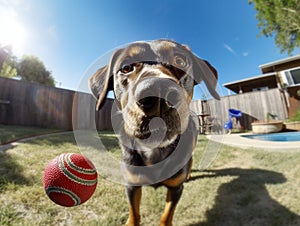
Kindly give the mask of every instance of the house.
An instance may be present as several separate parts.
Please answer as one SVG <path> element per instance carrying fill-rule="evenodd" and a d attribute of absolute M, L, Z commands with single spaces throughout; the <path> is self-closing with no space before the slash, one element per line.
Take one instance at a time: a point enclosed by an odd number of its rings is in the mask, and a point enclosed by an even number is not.
<path fill-rule="evenodd" d="M 222 85 L 237 94 L 267 90 L 274 89 L 279 89 L 283 94 L 284 99 L 285 99 L 288 116 L 292 116 L 300 107 L 300 55 L 293 56 L 283 59 L 260 65 L 259 67 L 263 74 L 256 76 L 232 82 L 224 84 Z"/>

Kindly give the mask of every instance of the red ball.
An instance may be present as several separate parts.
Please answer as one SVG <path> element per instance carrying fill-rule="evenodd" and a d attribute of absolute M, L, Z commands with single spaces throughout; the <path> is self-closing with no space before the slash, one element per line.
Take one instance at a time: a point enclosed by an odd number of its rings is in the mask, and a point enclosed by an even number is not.
<path fill-rule="evenodd" d="M 68 207 L 79 205 L 87 201 L 93 194 L 96 188 L 97 184 L 97 172 L 92 162 L 81 154 L 73 153 L 65 153 L 55 158 L 49 162 L 45 169 L 43 177 L 43 183 L 46 193 L 51 200 L 57 204 Z"/>

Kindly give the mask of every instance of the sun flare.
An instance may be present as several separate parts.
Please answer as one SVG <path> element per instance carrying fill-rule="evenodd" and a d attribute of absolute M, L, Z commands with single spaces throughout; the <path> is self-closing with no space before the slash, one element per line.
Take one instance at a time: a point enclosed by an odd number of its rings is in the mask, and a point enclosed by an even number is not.
<path fill-rule="evenodd" d="M 12 46 L 14 50 L 19 51 L 23 47 L 26 36 L 26 31 L 24 27 L 20 22 L 17 17 L 17 16 L 12 13 L 4 13 L 0 14 L 0 44 L 1 46 L 10 45 Z"/>

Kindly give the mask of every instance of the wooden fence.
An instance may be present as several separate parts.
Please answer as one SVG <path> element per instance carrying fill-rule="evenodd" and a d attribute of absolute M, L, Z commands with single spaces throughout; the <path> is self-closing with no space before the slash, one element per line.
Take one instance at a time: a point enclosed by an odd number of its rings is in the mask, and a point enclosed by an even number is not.
<path fill-rule="evenodd" d="M 89 94 L 51 87 L 49 87 L 26 81 L 19 81 L 0 77 L 0 124 L 32 126 L 51 128 L 58 128 L 71 130 L 80 128 L 104 130 L 112 130 L 112 125 L 111 118 L 114 113 L 112 113 L 113 99 L 107 99 L 102 109 L 96 113 L 95 109 L 95 99 Z M 198 100 L 191 103 L 190 109 L 197 113 L 210 114 L 209 118 L 213 121 L 214 131 L 222 131 L 224 123 L 228 122 L 228 109 L 232 108 L 237 109 L 242 111 L 243 115 L 239 121 L 240 125 L 246 129 L 251 129 L 251 123 L 256 120 L 264 120 L 268 112 L 277 116 L 278 119 L 286 119 L 288 115 L 285 101 L 284 94 L 278 89 L 271 90 L 247 93 L 222 97 L 221 101 L 213 100 L 209 100 L 205 102 Z"/>
<path fill-rule="evenodd" d="M 270 113 L 277 116 L 277 119 L 285 120 L 288 116 L 286 104 L 284 96 L 286 94 L 277 89 L 270 89 L 272 90 L 254 92 L 235 95 L 226 96 L 221 98 L 221 101 L 213 100 L 209 100 L 203 103 L 199 100 L 191 102 L 191 109 L 199 114 L 200 113 L 206 113 L 210 114 L 215 126 L 215 130 L 220 130 L 223 126 L 228 120 L 228 109 L 234 109 L 242 111 L 242 117 L 238 120 L 241 127 L 247 130 L 251 130 L 251 124 L 253 121 L 266 119 L 266 115 Z"/>
<path fill-rule="evenodd" d="M 14 125 L 31 126 L 50 128 L 57 128 L 71 130 L 73 129 L 72 118 L 72 111 L 77 105 L 77 109 L 84 108 L 88 108 L 89 115 L 84 118 L 77 119 L 73 117 L 74 127 L 79 128 L 90 128 L 95 125 L 100 130 L 112 129 L 111 122 L 111 107 L 113 100 L 109 99 L 106 102 L 103 108 L 97 112 L 95 110 L 95 99 L 90 94 L 77 92 L 58 88 L 45 86 L 30 82 L 10 79 L 0 77 L 0 124 Z M 83 101 L 80 107 L 76 101 L 79 100 Z M 88 116 L 93 114 L 93 119 Z"/>

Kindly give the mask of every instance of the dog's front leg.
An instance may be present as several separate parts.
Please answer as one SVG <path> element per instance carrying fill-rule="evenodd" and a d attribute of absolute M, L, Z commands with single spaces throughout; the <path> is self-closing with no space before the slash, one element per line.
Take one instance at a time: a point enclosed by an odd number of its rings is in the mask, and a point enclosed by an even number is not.
<path fill-rule="evenodd" d="M 141 199 L 142 191 L 141 187 L 137 186 L 126 186 L 126 192 L 129 205 L 129 217 L 126 223 L 126 226 L 139 226 L 140 224 L 140 210 L 139 212 L 140 207 L 140 203 Z"/>
<path fill-rule="evenodd" d="M 170 226 L 172 225 L 172 221 L 176 206 L 182 194 L 183 189 L 183 185 L 179 185 L 181 186 L 173 188 L 168 188 L 167 196 L 166 201 L 165 209 L 160 221 L 160 226 Z"/>

